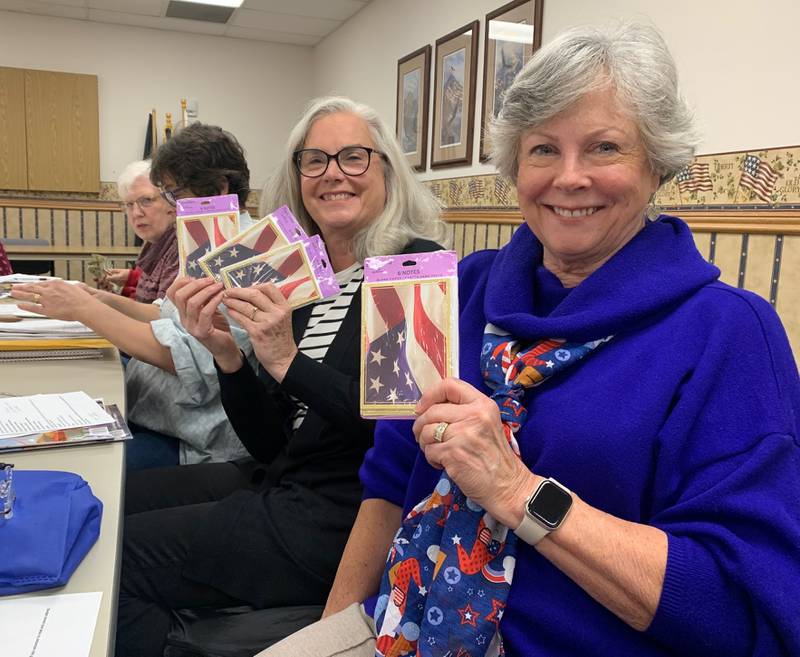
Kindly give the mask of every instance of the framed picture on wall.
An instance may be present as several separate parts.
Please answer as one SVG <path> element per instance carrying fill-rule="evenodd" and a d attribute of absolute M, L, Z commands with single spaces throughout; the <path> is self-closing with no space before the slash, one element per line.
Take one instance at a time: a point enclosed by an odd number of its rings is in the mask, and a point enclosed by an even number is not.
<path fill-rule="evenodd" d="M 504 95 L 518 73 L 540 45 L 543 7 L 543 0 L 515 0 L 486 15 L 486 27 L 484 57 L 484 69 L 480 156 L 481 161 L 488 159 L 487 128 L 490 120 L 497 115 L 501 109 Z"/>
<path fill-rule="evenodd" d="M 472 144 L 474 124 L 475 90 L 477 66 L 477 44 L 479 36 L 479 22 L 475 21 L 452 32 L 436 41 L 433 125 L 431 149 L 431 168 L 468 164 L 472 162 Z"/>
<path fill-rule="evenodd" d="M 426 165 L 431 46 L 427 45 L 398 60 L 396 120 L 396 134 L 402 149 L 412 167 L 418 171 L 425 171 Z"/>

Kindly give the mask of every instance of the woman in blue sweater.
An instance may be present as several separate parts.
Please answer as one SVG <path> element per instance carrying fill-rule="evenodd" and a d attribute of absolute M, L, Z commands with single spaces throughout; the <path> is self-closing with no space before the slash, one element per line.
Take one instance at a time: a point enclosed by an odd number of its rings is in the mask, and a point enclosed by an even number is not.
<path fill-rule="evenodd" d="M 501 172 L 515 181 L 524 222 L 505 249 L 475 253 L 460 264 L 460 380 L 449 379 L 424 393 L 415 422 L 381 422 L 361 473 L 366 493 L 325 610 L 328 617 L 265 654 L 344 655 L 535 655 L 560 656 L 681 655 L 800 655 L 800 626 L 796 591 L 800 588 L 800 384 L 786 334 L 771 307 L 758 296 L 720 283 L 718 270 L 699 255 L 687 225 L 675 217 L 647 218 L 648 203 L 658 188 L 692 160 L 696 141 L 689 111 L 677 92 L 676 67 L 660 35 L 652 28 L 628 24 L 606 31 L 586 27 L 569 31 L 540 50 L 518 76 L 493 127 L 494 160 Z M 292 640 L 306 647 L 294 654 Z"/>

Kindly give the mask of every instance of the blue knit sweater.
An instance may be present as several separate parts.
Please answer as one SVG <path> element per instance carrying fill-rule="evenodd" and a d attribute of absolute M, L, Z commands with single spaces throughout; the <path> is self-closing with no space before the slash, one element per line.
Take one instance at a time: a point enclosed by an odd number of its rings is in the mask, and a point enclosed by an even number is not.
<path fill-rule="evenodd" d="M 800 381 L 785 333 L 773 309 L 761 298 L 717 281 L 719 271 L 702 259 L 685 224 L 666 215 L 648 225 L 616 255 L 568 294 L 548 290 L 553 285 L 541 277 L 541 245 L 524 225 L 503 250 L 475 253 L 459 266 L 461 378 L 484 391 L 478 366 L 483 330 L 487 320 L 523 340 L 547 337 L 587 340 L 616 335 L 578 366 L 530 391 L 525 400 L 530 417 L 518 436 L 523 461 L 537 474 L 556 478 L 590 504 L 617 517 L 662 528 L 668 537 L 668 561 L 661 600 L 649 630 L 638 633 L 599 604 L 531 547 L 520 543 L 512 589 L 501 627 L 508 655 L 576 656 L 715 655 L 800 655 Z M 431 491 L 440 474 L 426 463 L 411 435 L 409 421 L 381 421 L 361 472 L 366 498 L 383 498 L 408 510 Z"/>

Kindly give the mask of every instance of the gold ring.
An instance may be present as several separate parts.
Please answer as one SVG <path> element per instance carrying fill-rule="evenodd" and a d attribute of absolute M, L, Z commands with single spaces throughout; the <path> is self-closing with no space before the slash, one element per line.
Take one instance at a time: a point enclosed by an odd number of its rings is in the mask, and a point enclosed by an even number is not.
<path fill-rule="evenodd" d="M 38 305 L 39 304 L 40 304 L 41 295 L 38 293 L 34 293 L 33 298 L 33 303 Z"/>
<path fill-rule="evenodd" d="M 439 443 L 443 442 L 444 433 L 449 425 L 449 423 L 445 422 L 441 422 L 436 425 L 434 430 L 433 437 L 435 441 Z"/>
<path fill-rule="evenodd" d="M 255 321 L 255 316 L 258 311 L 258 309 L 257 307 L 253 305 L 252 310 L 250 314 L 250 319 L 251 321 Z"/>

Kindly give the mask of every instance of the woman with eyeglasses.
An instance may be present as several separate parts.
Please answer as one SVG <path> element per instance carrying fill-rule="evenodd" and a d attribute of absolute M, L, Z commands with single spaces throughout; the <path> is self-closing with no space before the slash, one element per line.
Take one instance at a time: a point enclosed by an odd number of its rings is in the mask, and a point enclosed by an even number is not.
<path fill-rule="evenodd" d="M 245 605 L 263 609 L 324 604 L 363 492 L 357 472 L 373 439 L 374 422 L 359 418 L 359 384 L 362 260 L 368 256 L 437 250 L 446 238 L 437 200 L 415 179 L 394 136 L 372 109 L 344 98 L 323 98 L 312 103 L 289 135 L 283 163 L 266 188 L 261 203 L 262 212 L 287 204 L 308 233 L 322 236 L 341 288 L 339 296 L 293 311 L 274 285 L 225 291 L 213 279 L 178 279 L 169 292 L 187 330 L 208 348 L 215 358 L 225 411 L 252 458 L 246 462 L 183 467 L 131 474 L 126 492 L 127 509 L 117 629 L 117 657 L 162 655 L 176 608 L 218 608 Z M 218 310 L 219 304 L 248 334 L 259 364 L 252 368 L 229 335 L 227 321 Z M 263 628 L 263 646 L 289 633 L 299 625 L 277 620 Z"/>
<path fill-rule="evenodd" d="M 126 467 L 128 471 L 164 466 L 229 460 L 247 454 L 222 409 L 214 362 L 207 350 L 182 327 L 176 307 L 167 299 L 156 299 L 156 303 L 141 303 L 123 296 L 56 281 L 15 287 L 12 293 L 18 299 L 34 302 L 19 306 L 59 319 L 78 320 L 131 356 L 125 371 L 127 417 L 135 439 L 126 443 Z M 186 127 L 158 149 L 149 168 L 150 181 L 142 177 L 147 171 L 143 163 L 129 171 L 134 183 L 119 191 L 129 208 L 128 216 L 146 240 L 154 239 L 165 269 L 178 266 L 174 227 L 174 202 L 179 198 L 235 193 L 244 209 L 249 191 L 249 170 L 242 147 L 234 136 L 218 127 L 199 123 Z M 151 211 L 157 206 L 172 219 L 159 241 L 157 234 L 161 225 Z M 253 354 L 245 332 L 235 326 L 231 334 L 247 355 Z M 240 226 L 251 224 L 248 213 L 240 213 Z M 145 264 L 155 280 L 158 263 L 151 269 Z M 167 286 L 160 282 L 156 297 Z M 157 252 L 144 249 L 144 257 Z"/>
<path fill-rule="evenodd" d="M 111 283 L 121 286 L 121 294 L 142 303 L 150 303 L 165 296 L 168 288 L 174 280 L 178 271 L 178 251 L 175 227 L 175 208 L 162 195 L 160 191 L 150 180 L 150 160 L 132 162 L 122 171 L 117 182 L 117 188 L 128 223 L 135 234 L 145 243 L 133 269 L 110 269 L 96 281 L 98 288 L 111 292 Z"/>

